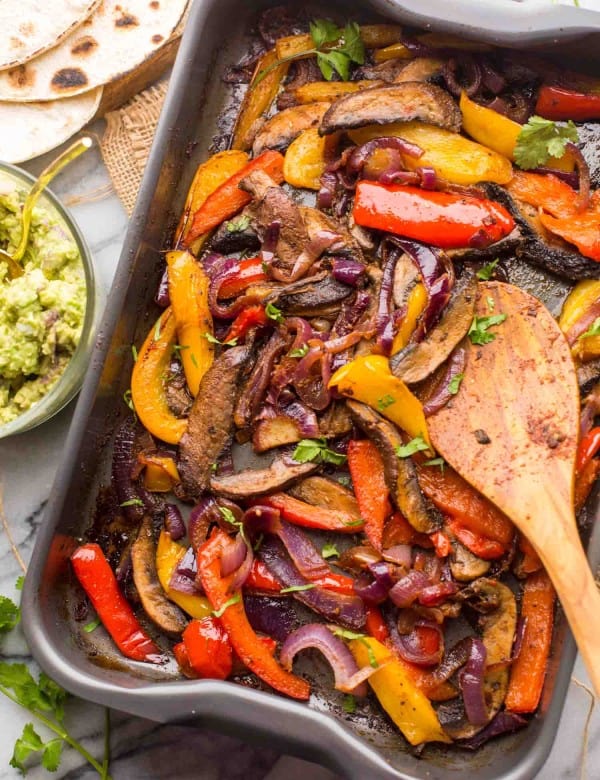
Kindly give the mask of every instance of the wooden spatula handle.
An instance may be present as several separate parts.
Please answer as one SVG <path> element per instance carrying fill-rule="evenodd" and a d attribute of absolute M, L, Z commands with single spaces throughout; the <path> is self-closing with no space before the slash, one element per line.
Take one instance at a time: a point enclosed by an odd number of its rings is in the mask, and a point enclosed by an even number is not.
<path fill-rule="evenodd" d="M 600 592 L 588 563 L 575 527 L 566 524 L 561 527 L 557 524 L 551 537 L 547 538 L 543 547 L 534 544 L 554 585 L 596 693 L 600 696 Z"/>

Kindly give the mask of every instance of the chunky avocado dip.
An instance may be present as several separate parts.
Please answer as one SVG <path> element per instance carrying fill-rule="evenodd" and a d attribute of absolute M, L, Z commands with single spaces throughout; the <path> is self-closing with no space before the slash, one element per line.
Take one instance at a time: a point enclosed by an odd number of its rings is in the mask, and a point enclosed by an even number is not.
<path fill-rule="evenodd" d="M 38 204 L 33 213 L 27 250 L 21 264 L 23 275 L 10 279 L 6 262 L 0 261 L 0 425 L 8 423 L 30 408 L 49 392 L 65 370 L 77 346 L 83 325 L 86 303 L 86 289 L 84 269 L 77 244 L 57 211 L 48 204 Z M 0 246 L 9 252 L 14 251 L 21 234 L 20 210 L 24 199 L 24 192 L 3 181 L 0 185 Z"/>

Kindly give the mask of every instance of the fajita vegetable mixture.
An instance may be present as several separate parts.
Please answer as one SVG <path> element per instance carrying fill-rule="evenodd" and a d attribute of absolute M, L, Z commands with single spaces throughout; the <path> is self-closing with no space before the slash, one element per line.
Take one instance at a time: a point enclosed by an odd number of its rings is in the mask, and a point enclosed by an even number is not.
<path fill-rule="evenodd" d="M 558 320 L 577 366 L 582 399 L 575 491 L 576 511 L 581 510 L 600 471 L 600 383 L 600 258 L 599 81 L 533 56 L 429 33 L 411 35 L 396 25 L 336 23 L 275 8 L 261 15 L 249 51 L 224 77 L 228 83 L 248 84 L 227 149 L 210 156 L 196 171 L 155 299 L 162 311 L 143 343 L 132 346 L 133 366 L 123 421 L 115 433 L 111 484 L 101 493 L 89 539 L 72 554 L 72 567 L 99 619 L 123 656 L 134 661 L 162 665 L 173 657 L 188 678 L 247 679 L 295 699 L 309 700 L 312 675 L 298 672 L 295 657 L 320 652 L 332 668 L 331 686 L 343 694 L 347 718 L 372 695 L 411 745 L 440 741 L 475 750 L 490 738 L 523 727 L 539 705 L 551 646 L 556 594 L 532 545 L 492 503 L 478 493 L 433 450 L 427 420 L 459 396 L 471 343 L 483 351 L 511 321 L 496 311 L 490 291 L 516 265 L 537 265 L 572 284 Z"/>

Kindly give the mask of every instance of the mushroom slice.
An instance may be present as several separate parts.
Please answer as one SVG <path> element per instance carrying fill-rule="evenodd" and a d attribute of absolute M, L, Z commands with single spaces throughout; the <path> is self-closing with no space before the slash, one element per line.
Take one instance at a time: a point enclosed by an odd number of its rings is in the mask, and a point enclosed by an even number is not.
<path fill-rule="evenodd" d="M 440 527 L 439 515 L 435 509 L 429 506 L 419 487 L 415 466 L 410 458 L 397 458 L 396 449 L 404 443 L 395 427 L 367 405 L 347 399 L 347 405 L 353 420 L 377 446 L 383 458 L 385 479 L 394 503 L 402 514 L 417 531 L 424 533 L 432 533 Z"/>
<path fill-rule="evenodd" d="M 451 536 L 452 553 L 450 557 L 450 567 L 453 577 L 460 582 L 469 582 L 482 577 L 487 574 L 491 566 L 490 562 L 482 559 L 470 552 L 467 548 Z"/>
<path fill-rule="evenodd" d="M 153 535 L 152 522 L 149 516 L 145 516 L 131 552 L 133 579 L 144 610 L 150 619 L 164 632 L 172 635 L 181 633 L 185 628 L 188 622 L 183 612 L 172 602 L 168 599 L 159 582 L 156 566 L 156 548 Z"/>
<path fill-rule="evenodd" d="M 300 482 L 289 490 L 291 495 L 310 504 L 333 510 L 339 510 L 347 513 L 355 519 L 360 519 L 360 511 L 355 497 L 351 490 L 343 486 L 339 482 L 320 476 L 312 476 Z"/>
<path fill-rule="evenodd" d="M 434 326 L 424 340 L 416 344 L 411 344 L 391 358 L 390 365 L 392 373 L 406 383 L 411 384 L 421 382 L 443 363 L 458 344 L 466 335 L 473 320 L 477 295 L 477 281 L 475 276 L 465 270 L 462 277 L 458 281 L 454 288 L 449 302 L 438 324 Z"/>
<path fill-rule="evenodd" d="M 216 493 L 236 500 L 249 499 L 284 489 L 290 484 L 302 477 L 307 476 L 319 467 L 314 463 L 291 463 L 279 455 L 266 469 L 248 469 L 229 475 L 212 477 L 210 481 L 210 487 Z"/>
<path fill-rule="evenodd" d="M 253 143 L 253 156 L 257 156 L 266 149 L 283 150 L 304 130 L 317 126 L 330 105 L 328 102 L 315 102 L 291 107 L 278 112 L 262 126 Z"/>
<path fill-rule="evenodd" d="M 459 132 L 461 127 L 461 116 L 460 111 L 450 95 L 441 88 L 431 84 L 418 82 L 405 82 L 400 84 L 369 89 L 348 95 L 333 103 L 322 119 L 319 130 L 321 135 L 327 135 L 340 130 L 347 130 L 374 124 L 380 125 L 417 120 L 436 125 L 454 132 Z"/>
<path fill-rule="evenodd" d="M 417 82 L 428 82 L 441 71 L 444 64 L 442 60 L 430 57 L 419 57 L 408 62 L 393 80 L 394 83 Z"/>

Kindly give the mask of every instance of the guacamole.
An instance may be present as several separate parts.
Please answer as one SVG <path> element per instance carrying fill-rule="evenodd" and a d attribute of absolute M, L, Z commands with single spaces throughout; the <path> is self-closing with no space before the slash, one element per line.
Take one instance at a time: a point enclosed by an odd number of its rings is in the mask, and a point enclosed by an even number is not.
<path fill-rule="evenodd" d="M 86 306 L 86 287 L 84 269 L 77 245 L 60 214 L 49 204 L 38 203 L 33 214 L 27 250 L 21 264 L 24 272 L 22 276 L 10 280 L 6 262 L 0 261 L 0 425 L 8 423 L 30 408 L 48 393 L 63 373 L 73 354 L 80 338 Z M 24 197 L 23 189 L 14 189 L 12 184 L 0 182 L 0 246 L 9 252 L 14 250 L 21 236 L 20 210 Z"/>

